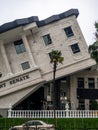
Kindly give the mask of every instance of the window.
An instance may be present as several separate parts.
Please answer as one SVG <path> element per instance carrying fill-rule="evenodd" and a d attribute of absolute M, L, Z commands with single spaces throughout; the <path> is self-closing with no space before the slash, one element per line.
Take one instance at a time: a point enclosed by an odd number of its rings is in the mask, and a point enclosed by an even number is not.
<path fill-rule="evenodd" d="M 79 52 L 80 52 L 80 50 L 78 44 L 77 43 L 72 45 L 71 44 L 71 48 L 74 55 L 75 54 Z"/>
<path fill-rule="evenodd" d="M 68 27 L 64 29 L 64 30 L 68 38 L 69 37 L 74 36 L 74 34 L 72 30 L 71 26 Z"/>
<path fill-rule="evenodd" d="M 15 41 L 14 43 L 17 54 L 18 54 L 22 53 L 26 51 L 25 48 L 25 47 L 22 40 L 17 40 L 19 41 Z"/>
<path fill-rule="evenodd" d="M 51 38 L 49 34 L 45 35 L 43 37 L 45 44 L 46 45 L 52 44 L 52 42 Z"/>
<path fill-rule="evenodd" d="M 42 125 L 42 123 L 38 121 L 30 121 L 24 124 L 27 126 L 31 126 Z"/>
<path fill-rule="evenodd" d="M 25 62 L 21 64 L 23 70 L 29 69 L 30 67 L 29 62 Z"/>
<path fill-rule="evenodd" d="M 84 78 L 78 78 L 78 88 L 84 88 Z"/>
<path fill-rule="evenodd" d="M 91 88 L 95 88 L 95 83 L 94 78 L 88 78 L 88 87 Z"/>
<path fill-rule="evenodd" d="M 85 100 L 83 99 L 79 99 L 78 102 L 78 109 L 81 110 L 85 110 Z"/>
<path fill-rule="evenodd" d="M 51 87 L 49 83 L 47 86 L 47 95 L 50 96 L 51 94 Z"/>

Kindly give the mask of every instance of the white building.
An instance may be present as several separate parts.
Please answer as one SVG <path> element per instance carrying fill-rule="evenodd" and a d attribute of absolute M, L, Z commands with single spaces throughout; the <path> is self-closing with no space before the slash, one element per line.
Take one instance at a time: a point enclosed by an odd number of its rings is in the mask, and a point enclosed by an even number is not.
<path fill-rule="evenodd" d="M 95 61 L 91 59 L 88 52 L 88 48 L 80 28 L 77 19 L 79 13 L 77 9 L 72 9 L 58 15 L 54 15 L 44 20 L 40 21 L 37 16 L 35 16 L 23 19 L 19 19 L 5 24 L 0 26 L 0 114 L 5 115 L 11 104 L 13 109 L 47 109 L 47 108 L 51 109 L 52 103 L 52 91 L 53 67 L 50 61 L 49 53 L 53 50 L 60 50 L 64 58 L 63 66 L 62 64 L 58 64 L 56 75 L 56 86 L 58 87 L 58 105 L 59 109 L 63 109 L 63 101 L 59 101 L 65 96 L 69 100 L 71 109 L 79 109 L 77 108 L 85 109 L 89 109 L 90 100 L 98 98 L 97 91 L 98 93 L 98 72 L 94 69 Z"/>

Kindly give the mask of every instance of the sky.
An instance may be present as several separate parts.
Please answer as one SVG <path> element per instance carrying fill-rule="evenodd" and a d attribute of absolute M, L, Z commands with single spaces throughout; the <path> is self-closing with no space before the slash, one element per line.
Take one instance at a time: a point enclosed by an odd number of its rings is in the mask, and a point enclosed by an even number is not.
<path fill-rule="evenodd" d="M 98 21 L 98 16 L 97 18 L 98 10 L 97 8 L 98 4 L 98 0 L 0 0 L 0 25 L 4 24 L 5 23 L 13 21 L 17 19 L 26 18 L 32 16 L 38 16 L 40 21 L 41 20 L 48 18 L 50 16 L 62 13 L 68 10 L 73 8 L 74 9 L 78 9 L 80 14 L 79 15 L 77 19 L 83 34 L 86 41 L 88 45 L 93 44 L 95 41 L 95 35 L 94 37 L 95 30 L 94 23 Z"/>

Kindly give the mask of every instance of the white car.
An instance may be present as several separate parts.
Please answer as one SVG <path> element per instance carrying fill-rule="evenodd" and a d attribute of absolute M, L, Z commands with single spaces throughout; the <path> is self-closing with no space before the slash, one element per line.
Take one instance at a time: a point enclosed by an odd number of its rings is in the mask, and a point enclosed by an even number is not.
<path fill-rule="evenodd" d="M 38 120 L 30 120 L 32 121 L 27 121 L 27 122 L 21 125 L 12 127 L 8 130 L 55 130 L 55 128 L 54 124 L 48 124 L 42 121 Z"/>

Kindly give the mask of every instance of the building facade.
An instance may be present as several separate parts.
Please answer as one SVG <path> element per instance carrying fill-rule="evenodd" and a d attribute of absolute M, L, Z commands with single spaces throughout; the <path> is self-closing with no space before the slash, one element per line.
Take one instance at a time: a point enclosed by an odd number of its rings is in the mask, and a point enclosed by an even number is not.
<path fill-rule="evenodd" d="M 97 88 L 98 73 L 95 67 L 95 61 L 91 59 L 89 54 L 87 45 L 78 23 L 77 20 L 79 13 L 77 9 L 72 9 L 58 15 L 54 15 L 44 20 L 39 21 L 38 17 L 36 16 L 31 17 L 23 19 L 19 19 L 5 24 L 0 26 L 0 112 L 5 116 L 7 111 L 11 105 L 13 109 L 29 110 L 48 109 L 52 109 L 53 93 L 53 88 L 52 90 L 53 82 L 52 84 L 53 76 L 53 66 L 50 62 L 50 58 L 49 54 L 50 54 L 52 50 L 60 50 L 64 59 L 63 64 L 58 64 L 57 68 L 56 77 L 56 85 L 58 89 L 58 109 L 64 109 L 65 103 L 64 99 L 66 98 L 70 104 L 70 109 L 78 109 L 80 108 L 85 109 L 89 109 L 90 99 L 98 99 L 96 92 Z M 93 93 L 91 92 L 95 93 L 96 97 L 94 96 L 88 96 Z M 84 94 L 87 93 L 87 95 Z"/>

